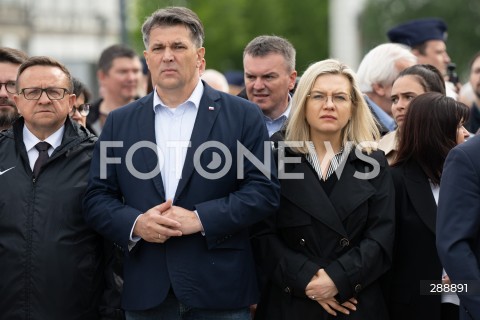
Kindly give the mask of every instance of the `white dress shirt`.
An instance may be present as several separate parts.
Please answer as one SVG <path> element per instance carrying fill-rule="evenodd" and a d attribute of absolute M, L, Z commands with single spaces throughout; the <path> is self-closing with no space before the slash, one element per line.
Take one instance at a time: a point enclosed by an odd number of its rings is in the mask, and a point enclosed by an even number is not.
<path fill-rule="evenodd" d="M 32 170 L 37 159 L 39 154 L 38 150 L 35 148 L 36 144 L 42 141 L 35 136 L 27 127 L 28 126 L 24 125 L 23 130 L 23 141 L 27 151 L 30 166 Z M 55 132 L 44 140 L 42 140 L 50 144 L 48 151 L 48 155 L 50 156 L 56 148 L 60 146 L 62 141 L 63 135 L 65 129 L 64 125 Z"/>
<path fill-rule="evenodd" d="M 198 81 L 197 85 L 189 98 L 184 102 L 175 108 L 170 107 L 162 102 L 156 91 L 154 91 L 153 104 L 153 109 L 155 113 L 155 135 L 159 162 L 159 166 L 162 176 L 162 180 L 165 192 L 165 200 L 174 199 L 175 194 L 182 172 L 187 152 L 201 99 L 204 89 L 202 81 Z M 131 229 L 130 236 L 129 251 L 141 238 L 133 235 L 134 228 L 138 219 L 138 216 Z"/>
<path fill-rule="evenodd" d="M 181 176 L 187 151 L 190 145 L 190 141 L 201 98 L 204 90 L 203 84 L 200 80 L 191 95 L 187 100 L 175 108 L 171 108 L 163 103 L 155 91 L 154 98 L 155 126 L 155 133 L 156 143 L 159 150 L 159 165 L 162 177 L 166 200 L 173 199 Z"/>
<path fill-rule="evenodd" d="M 444 303 L 451 303 L 457 305 L 460 303 L 458 295 L 451 293 L 442 293 L 441 296 L 441 302 Z M 430 184 L 435 201 L 438 207 L 438 203 L 440 188 L 440 186 L 433 185 L 431 182 Z M 444 269 L 442 269 L 442 278 L 447 275 Z"/>

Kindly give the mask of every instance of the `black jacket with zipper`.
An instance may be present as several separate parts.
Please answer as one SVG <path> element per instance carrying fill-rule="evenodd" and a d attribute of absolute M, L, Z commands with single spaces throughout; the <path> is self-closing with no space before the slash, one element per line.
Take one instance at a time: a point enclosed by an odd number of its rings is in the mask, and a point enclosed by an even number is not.
<path fill-rule="evenodd" d="M 91 320 L 100 318 L 101 301 L 105 286 L 105 241 L 84 222 L 82 211 L 82 200 L 87 183 L 91 157 L 96 137 L 80 126 L 67 118 L 61 145 L 55 149 L 37 178 L 33 176 L 23 139 L 24 118 L 19 118 L 10 130 L 0 132 L 0 297 L 0 319 L 86 319 Z"/>

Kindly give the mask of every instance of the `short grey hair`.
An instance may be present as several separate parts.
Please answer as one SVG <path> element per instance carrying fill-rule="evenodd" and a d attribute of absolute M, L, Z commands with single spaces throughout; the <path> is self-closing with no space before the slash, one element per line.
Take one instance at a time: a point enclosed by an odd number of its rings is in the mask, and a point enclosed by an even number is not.
<path fill-rule="evenodd" d="M 189 9 L 184 7 L 166 7 L 168 8 L 163 8 L 156 11 L 149 17 L 145 21 L 142 26 L 142 34 L 144 45 L 148 50 L 150 33 L 153 28 L 161 26 L 172 26 L 183 25 L 191 31 L 191 38 L 194 44 L 199 48 L 203 46 L 204 38 L 204 28 L 202 23 L 196 13 Z"/>
<path fill-rule="evenodd" d="M 255 38 L 248 43 L 244 50 L 243 56 L 244 58 L 247 54 L 253 57 L 262 57 L 273 53 L 282 55 L 286 62 L 290 72 L 295 70 L 295 65 L 296 53 L 295 49 L 291 43 L 286 39 L 278 36 L 262 35 Z"/>

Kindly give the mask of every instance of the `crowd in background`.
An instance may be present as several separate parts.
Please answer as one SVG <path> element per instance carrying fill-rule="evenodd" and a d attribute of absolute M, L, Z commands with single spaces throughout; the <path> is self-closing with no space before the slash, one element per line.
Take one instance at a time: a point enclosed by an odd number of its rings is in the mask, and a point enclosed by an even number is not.
<path fill-rule="evenodd" d="M 480 127 L 480 51 L 472 56 L 468 83 L 460 83 L 447 51 L 447 26 L 441 18 L 411 20 L 386 30 L 390 42 L 380 44 L 366 53 L 356 71 L 337 59 L 319 59 L 304 70 L 295 70 L 296 50 L 288 39 L 274 35 L 259 35 L 244 46 L 242 74 L 225 74 L 207 67 L 202 23 L 197 14 L 184 7 L 170 7 L 154 11 L 141 27 L 145 51 L 142 57 L 126 45 L 115 44 L 102 50 L 97 67 L 98 88 L 88 88 L 55 58 L 28 55 L 15 48 L 0 47 L 0 274 L 0 314 L 2 319 L 361 319 L 480 319 L 480 137 L 475 137 Z M 214 176 L 216 152 L 202 146 L 213 141 L 228 150 L 231 169 Z M 98 92 L 101 97 L 92 102 L 92 92 Z"/>

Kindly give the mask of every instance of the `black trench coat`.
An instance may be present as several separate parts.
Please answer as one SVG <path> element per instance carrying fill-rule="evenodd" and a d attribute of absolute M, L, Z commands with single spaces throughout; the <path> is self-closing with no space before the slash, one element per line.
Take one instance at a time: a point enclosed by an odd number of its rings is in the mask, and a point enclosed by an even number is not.
<path fill-rule="evenodd" d="M 436 220 L 437 208 L 430 184 L 427 177 L 417 162 L 413 160 L 391 170 L 396 194 L 396 237 L 394 246 L 393 265 L 386 278 L 391 281 L 388 287 L 389 305 L 391 319 L 400 320 L 441 319 L 441 295 L 424 295 L 431 288 L 428 286 L 429 280 L 440 280 L 442 273 L 442 267 L 435 244 L 436 236 Z M 423 293 L 419 291 L 422 285 Z"/>
<path fill-rule="evenodd" d="M 300 163 L 290 163 L 285 166 L 285 173 L 303 173 L 304 179 L 281 179 L 281 205 L 277 214 L 257 225 L 252 231 L 252 244 L 254 248 L 262 280 L 262 296 L 254 319 L 286 319 L 290 320 L 329 319 L 354 319 L 383 320 L 388 319 L 385 303 L 378 280 L 390 267 L 394 235 L 394 189 L 389 169 L 383 152 L 375 151 L 369 155 L 370 160 L 364 161 L 365 155 L 358 157 L 353 150 L 348 157 L 340 177 L 328 197 L 320 184 L 318 175 L 302 155 Z M 349 317 L 338 313 L 337 317 L 330 316 L 317 302 L 310 299 L 305 295 L 305 288 L 319 268 L 323 268 L 334 282 L 339 292 L 336 297 L 341 303 L 353 297 L 358 299 L 357 311 L 353 311 Z M 372 179 L 364 180 L 354 177 L 355 172 L 363 173 L 373 169 L 369 162 L 373 160 L 380 164 L 379 174 Z M 301 156 L 286 149 L 287 156 Z"/>

